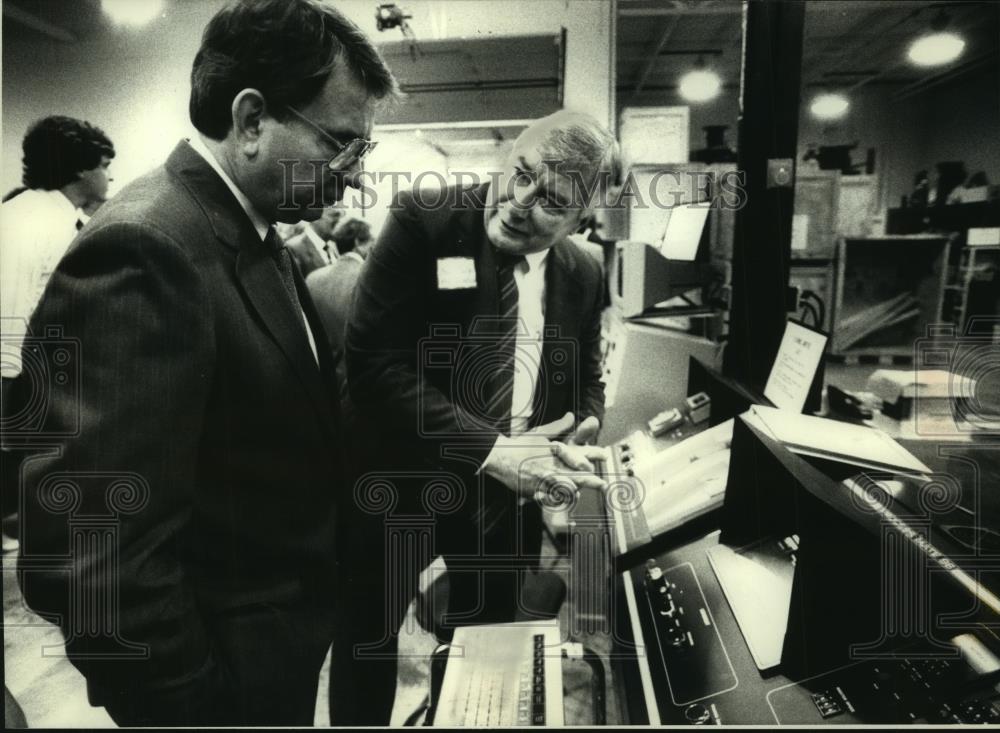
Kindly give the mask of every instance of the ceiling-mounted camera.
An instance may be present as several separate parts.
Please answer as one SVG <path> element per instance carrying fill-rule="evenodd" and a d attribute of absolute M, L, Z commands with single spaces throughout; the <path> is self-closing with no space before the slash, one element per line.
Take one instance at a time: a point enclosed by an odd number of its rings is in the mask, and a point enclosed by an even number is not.
<path fill-rule="evenodd" d="M 377 29 L 379 32 L 398 27 L 402 29 L 405 35 L 409 32 L 409 27 L 406 21 L 413 17 L 394 3 L 377 5 L 376 14 L 376 19 Z"/>
<path fill-rule="evenodd" d="M 417 43 L 415 35 L 407 21 L 413 17 L 394 3 L 379 4 L 376 9 L 376 27 L 379 32 L 398 27 L 410 42 L 410 57 L 416 60 L 417 56 L 422 54 Z"/>

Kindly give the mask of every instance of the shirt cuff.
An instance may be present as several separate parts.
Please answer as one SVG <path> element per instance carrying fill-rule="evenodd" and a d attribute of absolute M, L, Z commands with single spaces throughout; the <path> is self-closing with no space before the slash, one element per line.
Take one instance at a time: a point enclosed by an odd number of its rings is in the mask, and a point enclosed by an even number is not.
<path fill-rule="evenodd" d="M 498 450 L 509 446 L 513 441 L 509 437 L 502 434 L 499 434 L 493 447 L 488 455 L 476 472 L 477 475 L 483 471 L 492 463 L 499 459 Z"/>

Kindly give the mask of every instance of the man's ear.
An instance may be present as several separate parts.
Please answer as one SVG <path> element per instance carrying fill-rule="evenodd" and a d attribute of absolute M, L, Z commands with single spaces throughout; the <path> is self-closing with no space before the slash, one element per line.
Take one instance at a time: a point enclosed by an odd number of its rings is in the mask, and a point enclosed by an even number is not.
<path fill-rule="evenodd" d="M 249 158 L 255 157 L 259 150 L 260 140 L 262 133 L 262 120 L 267 111 L 266 104 L 262 94 L 258 90 L 249 88 L 241 91 L 233 100 L 231 109 L 233 129 L 239 150 Z"/>

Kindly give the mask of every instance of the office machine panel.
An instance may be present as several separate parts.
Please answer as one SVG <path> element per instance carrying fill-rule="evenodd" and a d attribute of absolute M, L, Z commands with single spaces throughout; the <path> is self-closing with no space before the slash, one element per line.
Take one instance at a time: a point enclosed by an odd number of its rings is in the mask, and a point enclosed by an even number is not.
<path fill-rule="evenodd" d="M 820 462 L 804 460 L 737 418 L 734 430 L 730 476 L 720 529 L 669 548 L 634 549 L 618 579 L 621 652 L 635 651 L 633 658 L 619 657 L 617 677 L 628 682 L 620 689 L 632 723 L 788 725 L 926 723 L 1000 723 L 1000 640 L 994 632 L 1000 620 L 1000 602 L 991 590 L 998 585 L 995 560 L 965 552 L 932 522 L 917 521 L 931 478 L 870 473 L 842 476 Z M 916 592 L 910 605 L 886 602 L 885 593 L 901 598 L 904 586 Z"/>

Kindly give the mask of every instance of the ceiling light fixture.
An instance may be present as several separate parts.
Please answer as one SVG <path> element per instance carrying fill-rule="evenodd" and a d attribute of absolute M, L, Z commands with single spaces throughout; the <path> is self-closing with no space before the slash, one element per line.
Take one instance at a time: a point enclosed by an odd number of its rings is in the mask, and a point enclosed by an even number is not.
<path fill-rule="evenodd" d="M 164 0 L 101 0 L 102 9 L 111 19 L 115 24 L 138 27 L 149 23 L 162 13 L 164 5 Z"/>
<path fill-rule="evenodd" d="M 699 57 L 693 70 L 688 72 L 679 81 L 679 95 L 688 102 L 706 102 L 718 96 L 721 90 L 721 80 L 718 74 L 713 70 L 707 69 L 703 58 Z"/>
<path fill-rule="evenodd" d="M 955 33 L 945 31 L 925 35 L 913 41 L 908 49 L 908 58 L 913 64 L 924 67 L 944 65 L 958 58 L 963 52 L 966 44 L 964 40 Z"/>
<path fill-rule="evenodd" d="M 950 21 L 949 16 L 941 9 L 931 22 L 931 32 L 916 39 L 910 44 L 907 55 L 912 64 L 924 67 L 944 65 L 957 59 L 963 52 L 966 44 L 964 39 L 957 34 L 946 29 Z"/>
<path fill-rule="evenodd" d="M 849 108 L 850 104 L 848 99 L 845 95 L 838 93 L 824 93 L 816 96 L 810 106 L 810 111 L 813 116 L 821 120 L 832 120 L 839 119 L 845 116 Z"/>

